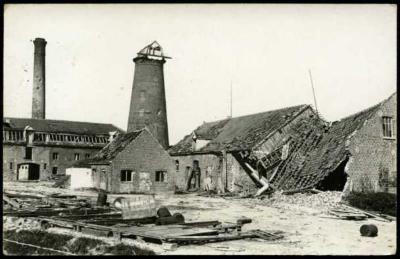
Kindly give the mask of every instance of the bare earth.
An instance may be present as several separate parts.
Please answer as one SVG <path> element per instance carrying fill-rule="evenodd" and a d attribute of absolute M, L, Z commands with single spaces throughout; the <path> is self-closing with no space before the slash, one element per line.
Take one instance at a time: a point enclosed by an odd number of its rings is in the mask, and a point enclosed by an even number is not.
<path fill-rule="evenodd" d="M 218 220 L 225 223 L 230 222 L 234 223 L 240 217 L 244 216 L 252 219 L 252 223 L 244 226 L 242 230 L 258 229 L 270 231 L 283 231 L 285 236 L 283 240 L 270 242 L 262 240 L 240 240 L 206 244 L 202 245 L 174 246 L 150 244 L 134 240 L 123 240 L 124 243 L 138 244 L 144 247 L 153 249 L 157 254 L 253 254 L 276 255 L 390 255 L 396 253 L 396 222 L 382 222 L 372 219 L 360 221 L 342 220 L 328 217 L 332 217 L 325 212 L 328 208 L 340 199 L 340 193 L 327 193 L 307 195 L 303 194 L 288 196 L 278 194 L 271 198 L 259 199 L 249 198 L 243 199 L 199 196 L 195 194 L 175 195 L 168 197 L 156 197 L 160 205 L 167 206 L 172 213 L 179 212 L 184 215 L 186 222 L 208 220 Z M 96 193 L 74 192 L 66 189 L 52 188 L 43 184 L 39 187 L 31 183 L 24 185 L 18 183 L 4 184 L 5 191 L 33 193 L 64 193 L 96 197 Z M 378 228 L 378 237 L 361 237 L 359 230 L 362 224 L 375 224 Z M 53 228 L 49 231 L 74 233 L 72 231 Z M 77 232 L 73 235 L 82 235 Z M 116 197 L 112 194 L 111 199 Z M 116 242 L 110 239 L 111 243 Z"/>

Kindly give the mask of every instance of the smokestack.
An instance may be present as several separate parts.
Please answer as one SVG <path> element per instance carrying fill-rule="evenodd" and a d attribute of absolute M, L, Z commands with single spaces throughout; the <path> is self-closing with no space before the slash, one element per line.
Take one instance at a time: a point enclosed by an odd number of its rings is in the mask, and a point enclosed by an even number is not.
<path fill-rule="evenodd" d="M 33 41 L 34 45 L 34 61 L 33 84 L 33 88 L 32 109 L 32 119 L 45 119 L 45 47 L 47 43 L 44 38 L 37 38 Z"/>
<path fill-rule="evenodd" d="M 139 52 L 137 57 L 133 59 L 135 66 L 134 78 L 132 90 L 127 132 L 130 132 L 142 129 L 146 126 L 151 133 L 166 150 L 169 146 L 168 129 L 165 92 L 163 66 L 167 57 L 163 54 L 161 46 L 155 41 L 144 48 Z"/>

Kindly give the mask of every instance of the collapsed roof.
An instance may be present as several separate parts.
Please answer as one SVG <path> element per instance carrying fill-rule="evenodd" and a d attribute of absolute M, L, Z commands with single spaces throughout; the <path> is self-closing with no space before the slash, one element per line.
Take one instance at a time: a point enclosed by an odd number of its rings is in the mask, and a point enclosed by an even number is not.
<path fill-rule="evenodd" d="M 194 130 L 193 134 L 187 135 L 180 141 L 169 149 L 170 155 L 184 155 L 196 153 L 207 153 L 218 152 L 225 150 L 228 152 L 244 150 L 249 150 L 254 146 L 265 140 L 269 135 L 278 130 L 294 119 L 298 115 L 306 109 L 310 108 L 309 104 L 296 106 L 249 115 L 225 119 L 223 120 L 205 123 Z M 205 140 L 209 141 L 205 146 L 197 150 L 193 150 L 192 146 L 194 137 L 198 140 Z"/>
<path fill-rule="evenodd" d="M 304 163 L 299 166 L 297 166 L 298 161 L 286 161 L 286 163 L 292 163 L 290 170 L 282 170 L 277 172 L 276 177 L 270 182 L 275 189 L 287 190 L 305 189 L 315 187 L 341 164 L 347 160 L 351 154 L 348 149 L 349 142 L 351 138 L 366 122 L 368 120 L 377 113 L 382 104 L 388 100 L 384 100 L 383 102 L 368 108 L 362 111 L 344 118 L 339 121 L 333 122 L 331 126 L 327 132 L 323 134 L 321 139 L 315 147 L 307 153 Z M 297 167 L 293 167 L 295 163 Z M 393 94 L 390 98 L 396 94 Z"/>

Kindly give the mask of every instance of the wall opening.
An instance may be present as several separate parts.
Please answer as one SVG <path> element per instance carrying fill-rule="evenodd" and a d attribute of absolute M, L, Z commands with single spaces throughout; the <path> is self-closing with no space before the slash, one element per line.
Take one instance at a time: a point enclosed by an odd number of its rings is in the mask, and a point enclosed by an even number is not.
<path fill-rule="evenodd" d="M 18 167 L 17 180 L 22 181 L 27 181 L 25 180 L 32 181 L 39 180 L 40 176 L 40 168 L 39 164 L 29 163 L 25 163 L 23 164 L 19 164 Z"/>
<path fill-rule="evenodd" d="M 330 172 L 328 176 L 323 179 L 316 187 L 318 189 L 324 191 L 343 191 L 345 185 L 347 180 L 348 175 L 347 175 L 345 171 L 345 167 L 349 159 L 350 158 L 346 158 L 345 160 L 341 162 L 337 168 L 334 171 Z"/>

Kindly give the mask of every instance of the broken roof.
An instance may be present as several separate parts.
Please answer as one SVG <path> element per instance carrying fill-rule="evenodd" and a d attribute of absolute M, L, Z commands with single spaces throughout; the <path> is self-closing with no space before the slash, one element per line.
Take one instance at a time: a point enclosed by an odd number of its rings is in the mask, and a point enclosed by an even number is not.
<path fill-rule="evenodd" d="M 306 109 L 311 107 L 308 105 L 300 105 L 296 106 L 269 111 L 255 114 L 237 117 L 211 122 L 205 123 L 193 131 L 197 139 L 210 140 L 205 146 L 195 151 L 192 150 L 193 135 L 187 135 L 180 141 L 169 149 L 170 155 L 184 155 L 194 153 L 210 153 L 224 150 L 229 151 L 248 150 L 265 139 L 271 134 L 285 125 Z"/>
<path fill-rule="evenodd" d="M 287 179 L 275 179 L 281 184 L 273 186 L 277 189 L 288 190 L 308 188 L 315 186 L 339 166 L 343 162 L 347 159 L 350 154 L 348 148 L 349 140 L 353 134 L 363 126 L 379 109 L 386 100 L 378 104 L 368 108 L 362 111 L 344 118 L 339 121 L 334 122 L 313 150 L 308 154 L 303 167 L 299 168 L 297 172 L 279 172 L 280 175 Z M 299 179 L 295 181 L 291 178 L 296 178 Z"/>
<path fill-rule="evenodd" d="M 82 160 L 73 165 L 76 167 L 89 165 L 96 164 L 109 164 L 120 152 L 124 150 L 127 145 L 128 145 L 134 140 L 142 133 L 144 129 L 140 130 L 131 132 L 119 135 L 111 142 L 102 149 L 92 158 Z"/>
<path fill-rule="evenodd" d="M 8 128 L 14 129 L 18 129 L 23 130 L 27 126 L 33 127 L 33 130 L 40 132 L 60 133 L 83 134 L 88 135 L 107 134 L 114 131 L 124 132 L 123 130 L 111 124 L 100 123 L 82 122 L 75 121 L 57 120 L 40 119 L 22 118 L 18 118 L 5 117 L 3 120 L 3 125 Z"/>

